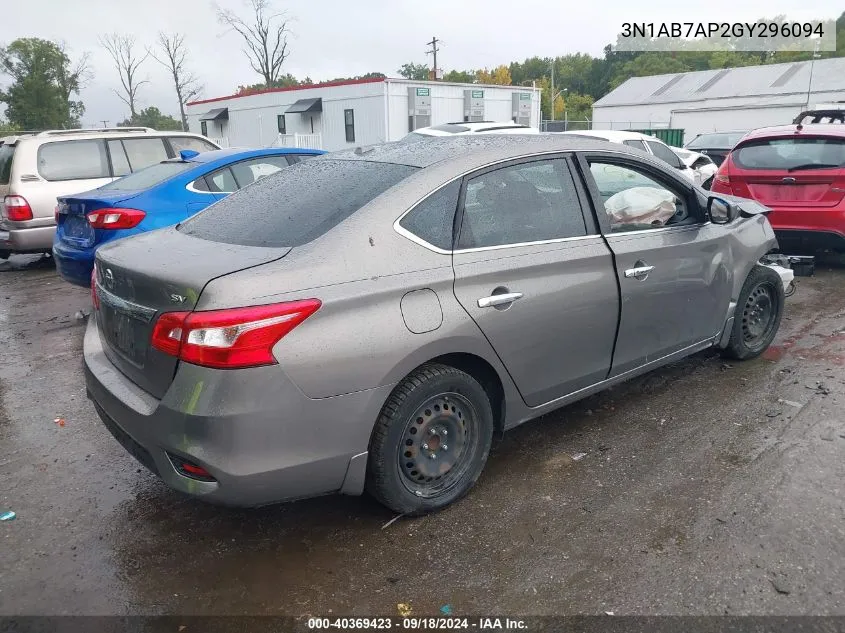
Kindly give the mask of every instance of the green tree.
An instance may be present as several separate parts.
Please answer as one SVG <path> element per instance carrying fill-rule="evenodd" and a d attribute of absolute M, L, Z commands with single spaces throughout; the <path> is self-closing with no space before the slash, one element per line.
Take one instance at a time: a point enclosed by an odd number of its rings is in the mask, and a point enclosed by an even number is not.
<path fill-rule="evenodd" d="M 462 71 L 452 70 L 444 75 L 443 80 L 447 82 L 466 83 L 474 83 L 476 80 L 476 76 L 475 71 Z"/>
<path fill-rule="evenodd" d="M 135 116 L 125 120 L 119 125 L 124 126 L 139 126 L 152 128 L 158 130 L 182 130 L 182 122 L 172 116 L 161 113 L 159 109 L 153 106 L 151 106 L 137 112 Z"/>
<path fill-rule="evenodd" d="M 429 70 L 426 64 L 416 64 L 412 62 L 402 64 L 401 68 L 397 72 L 404 78 L 412 80 L 427 80 L 429 77 Z"/>
<path fill-rule="evenodd" d="M 74 64 L 62 47 L 54 42 L 37 38 L 20 38 L 0 50 L 0 73 L 10 76 L 12 83 L 4 90 L 0 91 L 0 101 L 6 104 L 6 115 L 10 123 L 21 129 L 48 129 L 78 127 L 80 118 L 84 112 L 84 106 L 81 101 L 74 101 L 71 97 L 79 93 L 87 73 L 87 54 Z"/>
<path fill-rule="evenodd" d="M 683 72 L 690 71 L 689 66 L 672 54 L 665 52 L 647 52 L 639 55 L 633 60 L 624 64 L 611 81 L 610 88 L 615 88 L 631 77 L 646 76 Z"/>

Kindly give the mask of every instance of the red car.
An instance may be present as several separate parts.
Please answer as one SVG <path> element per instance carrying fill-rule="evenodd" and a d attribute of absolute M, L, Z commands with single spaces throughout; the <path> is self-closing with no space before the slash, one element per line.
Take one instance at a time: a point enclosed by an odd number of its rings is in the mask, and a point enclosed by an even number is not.
<path fill-rule="evenodd" d="M 845 251 L 845 124 L 797 124 L 756 129 L 743 137 L 719 168 L 711 188 L 712 193 L 724 193 L 752 199 L 773 209 L 768 218 L 776 233 L 782 252 L 792 252 L 826 250 Z"/>

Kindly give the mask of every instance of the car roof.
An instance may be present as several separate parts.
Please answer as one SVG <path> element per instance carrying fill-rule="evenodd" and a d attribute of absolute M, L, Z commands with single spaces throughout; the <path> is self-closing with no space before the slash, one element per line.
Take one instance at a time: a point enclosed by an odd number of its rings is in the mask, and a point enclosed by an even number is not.
<path fill-rule="evenodd" d="M 585 130 L 581 131 L 577 131 L 557 132 L 553 134 L 566 135 L 578 135 L 583 137 L 590 136 L 607 140 L 616 143 L 620 143 L 626 140 L 649 140 L 664 143 L 659 138 L 652 136 L 632 131 L 614 130 Z"/>
<path fill-rule="evenodd" d="M 434 137 L 414 143 L 391 142 L 352 150 L 343 150 L 324 155 L 311 160 L 350 160 L 402 164 L 414 167 L 424 168 L 439 163 L 453 162 L 459 169 L 470 170 L 496 161 L 543 153 L 562 152 L 581 150 L 610 150 L 608 141 L 557 134 L 524 134 L 500 135 L 490 134 L 486 135 L 460 135 L 444 137 Z M 643 158 L 643 152 L 622 145 L 614 144 L 611 151 L 628 153 L 639 158 Z"/>
<path fill-rule="evenodd" d="M 198 163 L 208 163 L 216 161 L 226 161 L 229 159 L 247 158 L 271 155 L 304 154 L 317 155 L 325 153 L 321 150 L 298 148 L 285 147 L 283 148 L 230 148 L 200 152 L 195 156 L 191 157 L 187 162 Z M 177 157 L 169 160 L 177 161 L 181 158 Z"/>
<path fill-rule="evenodd" d="M 831 124 L 816 124 L 798 125 L 794 124 L 766 127 L 753 130 L 746 135 L 742 140 L 743 143 L 750 140 L 773 137 L 777 137 L 782 138 L 791 136 L 795 137 L 804 136 L 831 136 L 841 138 L 845 138 L 845 125 L 841 124 L 829 123 Z"/>
<path fill-rule="evenodd" d="M 57 141 L 98 139 L 125 138 L 168 137 L 188 137 L 201 138 L 207 141 L 212 142 L 199 134 L 193 132 L 148 130 L 144 131 L 138 128 L 122 128 L 116 127 L 105 130 L 66 130 L 50 131 L 16 137 L 18 142 L 37 143 L 48 143 Z"/>
<path fill-rule="evenodd" d="M 464 122 L 454 122 L 421 128 L 414 130 L 413 133 L 430 136 L 445 136 L 459 134 L 470 134 L 475 132 L 494 131 L 501 129 L 531 129 L 530 127 L 509 120 L 505 121 L 486 121 Z"/>

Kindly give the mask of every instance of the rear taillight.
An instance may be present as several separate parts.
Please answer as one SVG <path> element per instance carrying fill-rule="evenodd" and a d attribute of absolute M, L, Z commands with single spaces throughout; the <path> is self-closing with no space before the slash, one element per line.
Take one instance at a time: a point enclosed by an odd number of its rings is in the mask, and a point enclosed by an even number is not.
<path fill-rule="evenodd" d="M 107 208 L 89 212 L 86 216 L 90 225 L 94 228 L 101 229 L 128 229 L 136 227 L 145 217 L 145 212 L 135 209 L 113 208 Z"/>
<path fill-rule="evenodd" d="M 11 221 L 24 221 L 33 219 L 33 212 L 27 200 L 21 196 L 15 195 L 8 195 L 4 197 L 4 202 L 7 218 Z"/>
<path fill-rule="evenodd" d="M 153 331 L 151 344 L 155 349 L 193 364 L 209 367 L 231 369 L 276 364 L 272 349 L 278 341 L 320 308 L 321 303 L 317 298 L 299 301 L 260 306 L 210 311 L 163 313 L 156 322 Z"/>
<path fill-rule="evenodd" d="M 100 305 L 99 298 L 97 292 L 97 270 L 96 263 L 92 270 L 91 279 L 91 291 L 92 303 L 95 310 L 99 310 Z"/>

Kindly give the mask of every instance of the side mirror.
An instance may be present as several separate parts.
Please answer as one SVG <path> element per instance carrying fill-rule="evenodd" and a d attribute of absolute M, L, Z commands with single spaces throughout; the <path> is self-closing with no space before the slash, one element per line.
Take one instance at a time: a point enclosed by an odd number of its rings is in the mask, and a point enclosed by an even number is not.
<path fill-rule="evenodd" d="M 734 221 L 739 215 L 739 210 L 737 206 L 719 197 L 712 196 L 708 198 L 707 211 L 710 221 L 714 224 L 728 224 Z"/>

